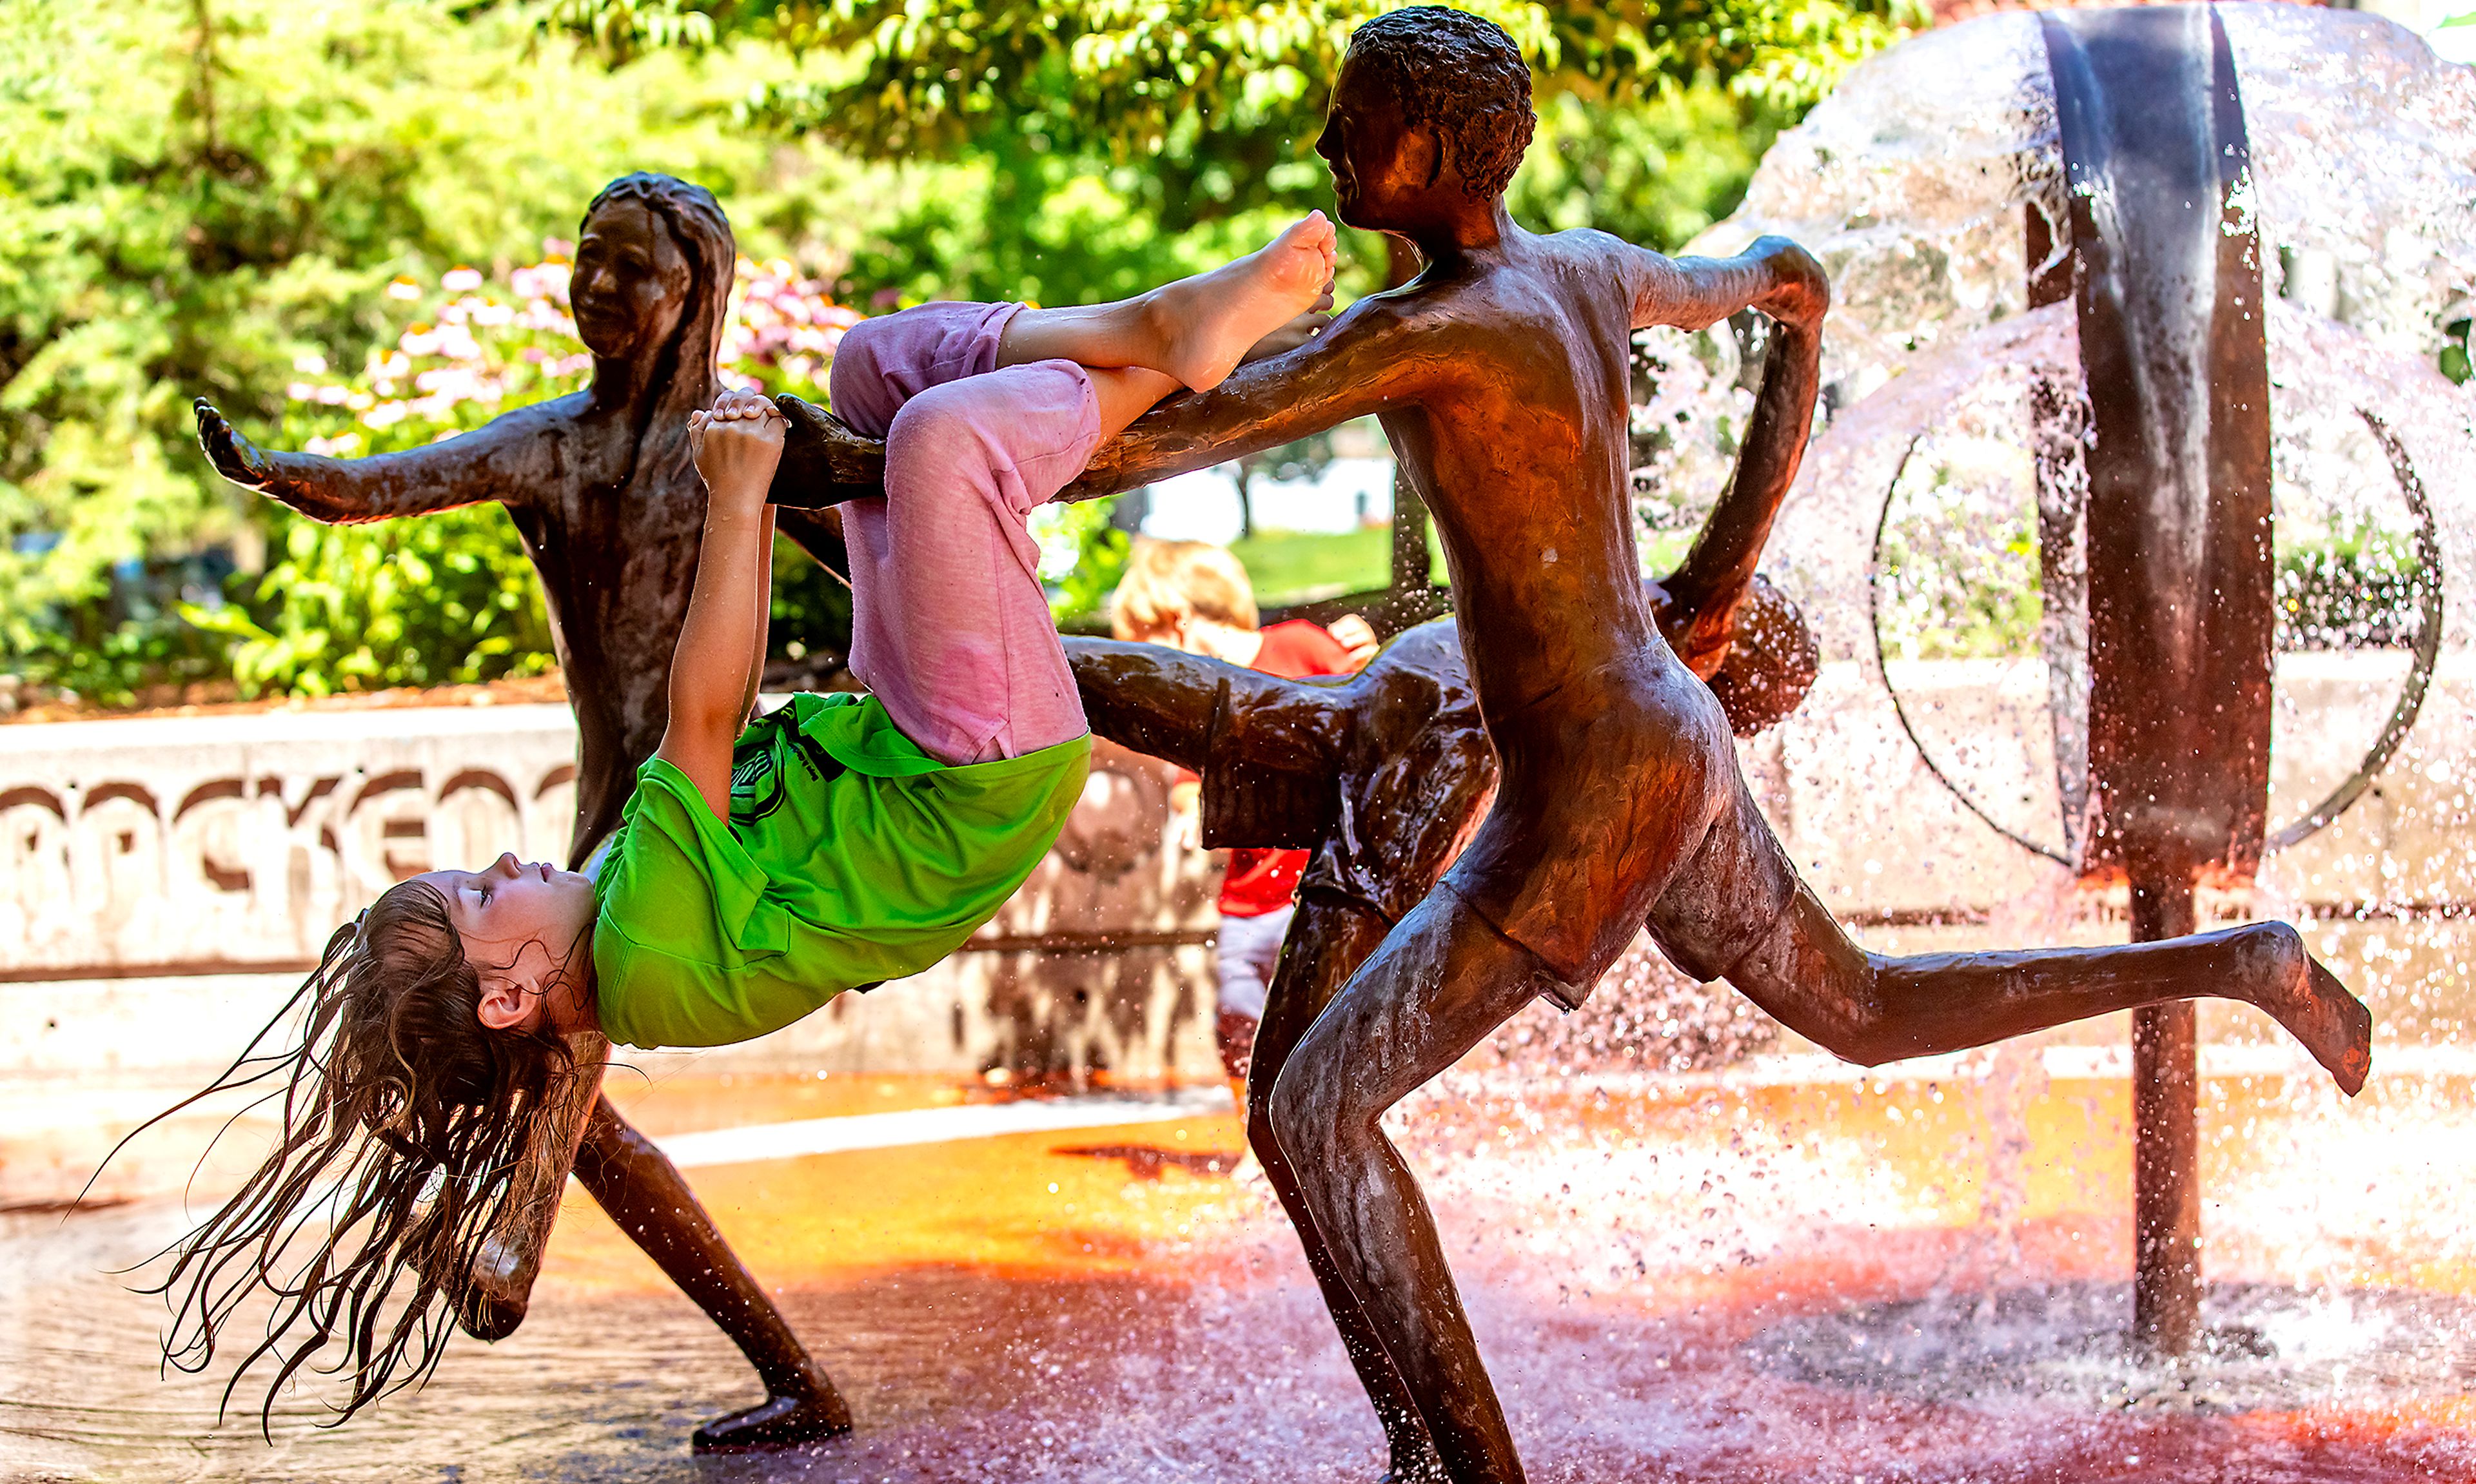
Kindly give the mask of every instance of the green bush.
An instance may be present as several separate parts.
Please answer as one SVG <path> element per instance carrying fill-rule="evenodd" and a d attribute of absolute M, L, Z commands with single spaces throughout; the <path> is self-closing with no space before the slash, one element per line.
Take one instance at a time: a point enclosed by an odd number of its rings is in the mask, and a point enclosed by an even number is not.
<path fill-rule="evenodd" d="M 653 167 L 701 182 L 725 201 L 746 251 L 796 254 L 814 275 L 880 309 L 938 293 L 1070 303 L 1131 292 L 1257 244 L 1278 220 L 1330 198 L 1309 145 L 1336 47 L 1367 1 L 1255 12 L 1183 1 L 1145 11 L 1006 5 L 977 28 L 879 27 L 901 10 L 626 0 L 505 5 L 397 0 L 298 4 L 284 0 L 15 0 L 0 7 L 0 665 L 43 686 L 125 705 L 152 686 L 231 678 L 256 688 L 318 691 L 538 668 L 541 625 L 507 606 L 523 568 L 505 520 L 481 511 L 416 532 L 303 532 L 289 516 L 214 478 L 194 446 L 187 403 L 202 393 L 266 443 L 374 453 L 383 442 L 363 413 L 428 395 L 357 371 L 366 406 L 307 404 L 287 392 L 310 365 L 360 366 L 367 347 L 391 348 L 433 302 L 391 298 L 389 284 L 472 263 L 500 285 L 612 175 Z M 1894 31 L 1877 0 L 1736 0 L 1651 32 L 1586 6 L 1498 7 L 1542 67 L 1543 142 L 1515 195 L 1524 220 L 1551 227 L 1588 222 L 1668 246 L 1727 208 L 1771 126 Z M 1048 579 L 1060 612 L 1088 614 L 1114 581 L 1124 540 L 1098 508 L 1056 516 Z M 788 563 L 777 629 L 824 632 L 848 596 Z M 500 400 L 407 418 L 405 436 L 470 426 L 531 394 L 511 380 Z M 773 390 L 823 374 L 814 345 L 744 368 Z M 1381 282 L 1385 254 L 1373 235 L 1350 234 L 1346 291 Z"/>
<path fill-rule="evenodd" d="M 0 7 L 0 665 L 44 687 L 120 705 L 148 687 L 228 675 L 234 634 L 183 622 L 181 607 L 212 604 L 220 565 L 252 568 L 289 550 L 289 530 L 266 503 L 217 481 L 195 448 L 188 401 L 208 394 L 254 434 L 273 440 L 303 358 L 351 363 L 405 328 L 390 279 L 526 261 L 613 175 L 650 166 L 700 181 L 729 201 L 743 242 L 763 252 L 790 242 L 847 255 L 862 232 L 854 195 L 866 174 L 820 148 L 751 136 L 730 114 L 749 86 L 790 65 L 762 49 L 706 60 L 659 55 L 615 73 L 567 44 L 545 40 L 519 8 L 387 0 L 299 5 L 288 0 L 12 0 Z"/>
<path fill-rule="evenodd" d="M 283 553 L 241 601 L 185 609 L 193 625 L 235 640 L 230 671 L 245 696 L 267 691 L 321 696 L 334 691 L 474 682 L 544 673 L 554 665 L 548 622 L 529 556 L 502 507 L 482 506 L 369 526 L 330 527 L 286 514 L 281 517 Z"/>

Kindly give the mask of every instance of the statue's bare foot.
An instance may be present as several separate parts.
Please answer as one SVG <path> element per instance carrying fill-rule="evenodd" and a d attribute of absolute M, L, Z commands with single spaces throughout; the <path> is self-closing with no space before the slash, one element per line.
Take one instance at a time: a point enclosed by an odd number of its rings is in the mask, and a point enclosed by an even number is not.
<path fill-rule="evenodd" d="M 1320 210 L 1292 225 L 1268 246 L 1221 267 L 1158 288 L 1142 301 L 1146 325 L 1162 345 L 1159 359 L 1144 361 L 1196 390 L 1209 390 L 1226 377 L 1256 343 L 1324 301 L 1333 279 L 1337 232 Z"/>
<path fill-rule="evenodd" d="M 805 1389 L 770 1396 L 756 1406 L 708 1422 L 694 1431 L 691 1450 L 698 1454 L 727 1454 L 783 1448 L 850 1433 L 854 1428 L 848 1407 L 829 1383 L 820 1389 Z"/>
<path fill-rule="evenodd" d="M 2332 973 L 2312 958 L 2296 929 L 2284 923 L 2262 923 L 2241 930 L 2247 956 L 2258 952 L 2265 961 L 2257 981 L 2266 987 L 2254 1003 L 2270 1014 L 2305 1046 L 2349 1097 L 2359 1093 L 2369 1075 L 2371 1013 Z"/>

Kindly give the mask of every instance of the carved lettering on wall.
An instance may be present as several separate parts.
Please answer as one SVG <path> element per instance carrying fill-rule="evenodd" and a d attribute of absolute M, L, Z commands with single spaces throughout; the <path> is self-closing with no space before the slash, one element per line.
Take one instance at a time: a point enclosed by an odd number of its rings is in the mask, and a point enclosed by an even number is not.
<path fill-rule="evenodd" d="M 526 858 L 562 860 L 574 804 L 573 730 L 541 727 L 510 735 L 388 736 L 374 718 L 371 738 L 308 738 L 183 749 L 180 734 L 157 723 L 113 724 L 99 735 L 148 742 L 98 752 L 64 734 L 59 750 L 37 753 L 51 732 L 29 727 L 5 738 L 24 751 L 0 754 L 0 974 L 227 964 L 289 964 L 314 958 L 332 930 L 392 882 L 440 864 L 484 864 L 506 851 Z"/>

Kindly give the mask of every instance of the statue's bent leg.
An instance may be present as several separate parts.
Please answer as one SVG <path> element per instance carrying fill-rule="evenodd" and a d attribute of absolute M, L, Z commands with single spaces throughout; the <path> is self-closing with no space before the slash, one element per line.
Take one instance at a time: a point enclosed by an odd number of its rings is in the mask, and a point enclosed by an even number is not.
<path fill-rule="evenodd" d="M 1377 1123 L 1387 1108 L 1447 1068 L 1538 995 L 1565 987 L 1543 961 L 1477 915 L 1448 879 L 1405 918 L 1296 1046 L 1272 1086 L 1272 1133 L 1290 1162 L 1317 1232 L 1422 1415 L 1448 1476 L 1459 1484 L 1508 1484 L 1523 1474 L 1419 1186 Z"/>
<path fill-rule="evenodd" d="M 1295 1048 L 1341 987 L 1383 941 L 1390 925 L 1364 905 L 1312 893 L 1302 896 L 1267 997 L 1265 1012 L 1256 1034 L 1247 1088 L 1248 1139 L 1295 1228 L 1352 1365 L 1374 1408 L 1386 1435 L 1389 1458 L 1387 1478 L 1401 1484 L 1437 1477 L 1441 1467 L 1414 1401 L 1316 1226 L 1294 1170 L 1273 1131 L 1272 1090 Z"/>
<path fill-rule="evenodd" d="M 848 1432 L 854 1426 L 849 1408 L 759 1284 L 732 1251 L 672 1162 L 616 1113 L 606 1097 L 595 1105 L 573 1172 L 609 1217 L 745 1353 L 767 1390 L 766 1401 L 698 1427 L 691 1444 L 698 1452 L 730 1452 L 798 1444 Z"/>
<path fill-rule="evenodd" d="M 2231 999 L 2262 1008 L 2298 1038 L 2349 1094 L 2359 1091 L 2369 1069 L 2370 1012 L 2308 953 L 2299 934 L 2290 925 L 2271 921 L 2156 942 L 2118 946 L 1894 956 L 1869 953 L 1854 943 L 1794 872 L 1739 779 L 1734 805 L 1723 808 L 1703 844 L 1650 913 L 1651 931 L 1673 962 L 1703 978 L 1723 977 L 1785 1026 L 1845 1058 L 1868 1065 L 1962 1050 L 2123 1009 L 2203 997 Z"/>

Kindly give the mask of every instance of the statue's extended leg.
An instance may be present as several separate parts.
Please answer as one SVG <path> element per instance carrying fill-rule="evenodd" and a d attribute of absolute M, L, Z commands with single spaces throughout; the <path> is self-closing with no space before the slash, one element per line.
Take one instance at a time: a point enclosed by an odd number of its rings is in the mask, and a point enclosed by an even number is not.
<path fill-rule="evenodd" d="M 2297 1037 L 2350 1096 L 2360 1090 L 2369 1070 L 2370 1013 L 2311 956 L 2294 928 L 2280 922 L 2258 923 L 2141 945 L 1897 956 L 1872 955 L 1854 946 L 1811 892 L 1802 892 L 1764 945 L 1726 976 L 1730 982 L 1786 1026 L 1849 1060 L 1869 1064 L 1967 1049 L 2119 1010 L 2199 998 L 2229 998 L 2266 1010 Z"/>
<path fill-rule="evenodd" d="M 605 1097 L 595 1107 L 576 1161 L 575 1175 L 613 1221 L 743 1350 L 767 1390 L 766 1401 L 698 1427 L 691 1444 L 698 1452 L 728 1452 L 793 1445 L 851 1431 L 853 1422 L 847 1404 L 788 1325 L 780 1312 L 728 1245 L 671 1160 L 618 1115 Z"/>
<path fill-rule="evenodd" d="M 1473 911 L 1448 880 L 1404 918 L 1298 1043 L 1272 1087 L 1271 1119 L 1275 1138 L 1291 1162 L 1313 1224 L 1425 1422 L 1448 1475 L 1458 1484 L 1509 1484 L 1523 1477 L 1497 1396 L 1485 1372 L 1427 1207 L 1408 1168 L 1378 1126 L 1383 1112 L 1441 1072 L 1540 994 L 1565 988 L 1544 963 Z"/>
<path fill-rule="evenodd" d="M 1340 988 L 1382 941 L 1390 926 L 1373 910 L 1312 894 L 1302 897 L 1282 952 L 1256 1037 L 1248 1085 L 1249 1142 L 1293 1223 L 1349 1355 L 1385 1431 L 1389 1455 L 1388 1479 L 1400 1484 L 1436 1477 L 1441 1465 L 1412 1398 L 1319 1233 L 1293 1169 L 1273 1131 L 1272 1090 L 1291 1052 Z"/>
<path fill-rule="evenodd" d="M 2266 1011 L 2301 1042 L 2348 1094 L 2359 1091 L 2369 1070 L 2370 1013 L 2311 956 L 2294 928 L 2269 921 L 2167 940 L 2120 946 L 1896 956 L 1870 954 L 1850 940 L 1829 912 L 1795 876 L 1770 831 L 1739 779 L 1734 804 L 1721 810 L 1702 845 L 1649 915 L 1651 930 L 1671 958 L 1696 975 L 1724 978 L 1780 1022 L 1843 1057 L 1868 1065 L 1975 1047 L 2122 1009 L 2205 997 L 2236 1000 Z"/>

